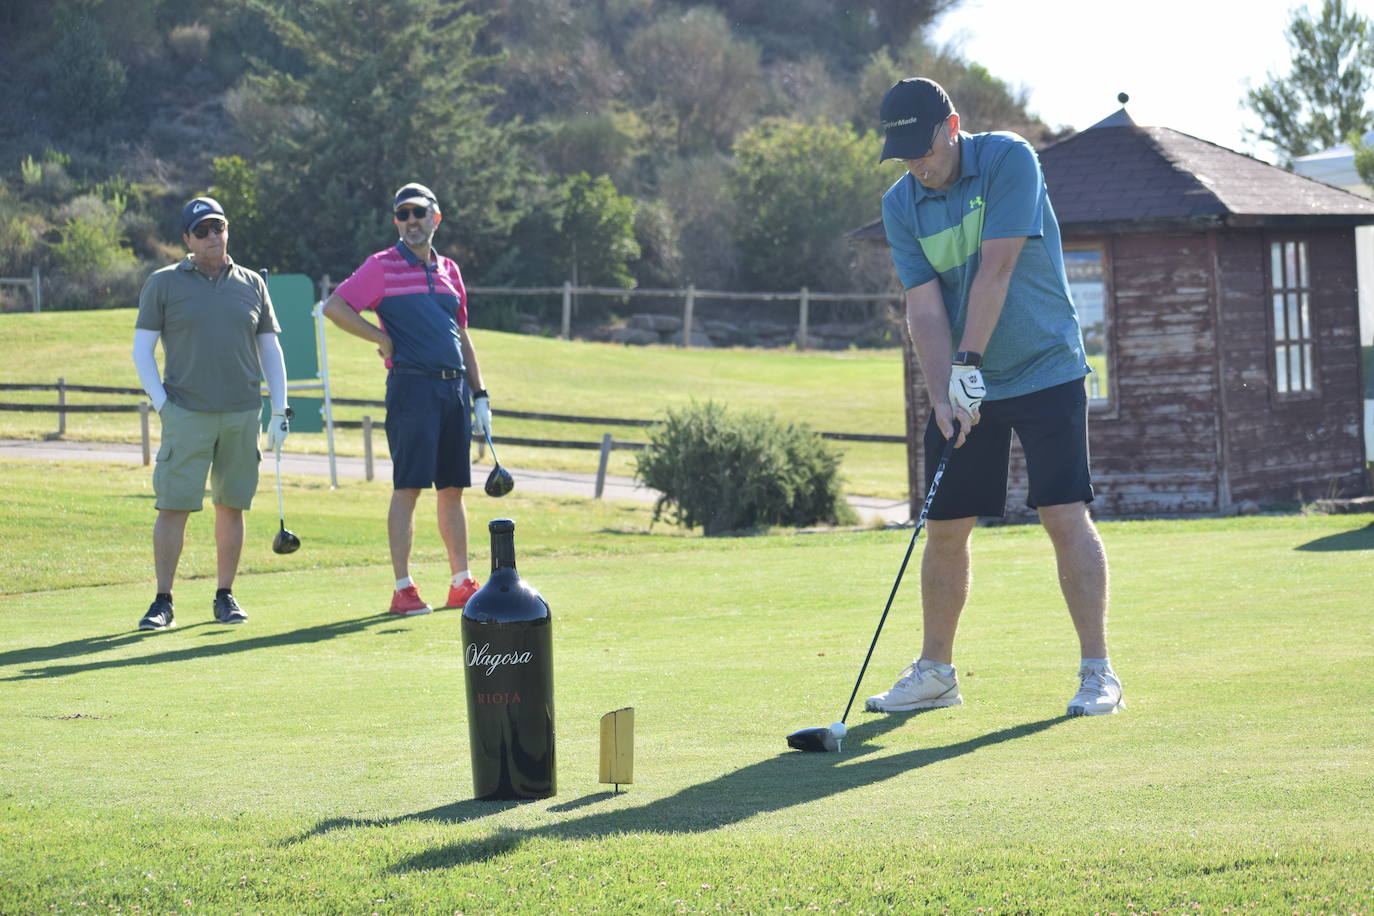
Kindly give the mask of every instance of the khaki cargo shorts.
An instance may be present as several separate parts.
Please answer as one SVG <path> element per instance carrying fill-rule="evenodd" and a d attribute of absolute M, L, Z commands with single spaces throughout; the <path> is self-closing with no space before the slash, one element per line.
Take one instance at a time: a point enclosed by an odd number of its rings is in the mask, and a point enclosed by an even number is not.
<path fill-rule="evenodd" d="M 197 511 L 202 510 L 207 473 L 211 479 L 212 503 L 240 510 L 249 510 L 257 488 L 261 456 L 258 446 L 260 410 L 225 412 L 190 411 L 167 400 L 160 412 L 161 440 L 152 479 L 158 510 Z"/>

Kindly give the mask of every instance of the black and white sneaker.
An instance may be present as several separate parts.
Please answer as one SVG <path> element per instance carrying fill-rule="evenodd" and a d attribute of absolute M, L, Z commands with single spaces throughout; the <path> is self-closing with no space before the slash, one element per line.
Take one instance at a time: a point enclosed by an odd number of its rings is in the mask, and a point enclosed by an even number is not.
<path fill-rule="evenodd" d="M 153 601 L 148 610 L 138 624 L 138 629 L 144 631 L 158 631 L 175 627 L 174 608 L 171 601 L 159 596 Z"/>
<path fill-rule="evenodd" d="M 231 592 L 214 597 L 213 608 L 215 620 L 222 624 L 241 624 L 247 621 L 247 615 L 239 605 Z"/>

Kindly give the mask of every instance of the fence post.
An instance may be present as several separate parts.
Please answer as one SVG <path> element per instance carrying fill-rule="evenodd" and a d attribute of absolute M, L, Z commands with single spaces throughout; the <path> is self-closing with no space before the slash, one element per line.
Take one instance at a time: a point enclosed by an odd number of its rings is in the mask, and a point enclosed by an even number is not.
<path fill-rule="evenodd" d="M 369 481 L 373 480 L 374 474 L 372 439 L 373 422 L 370 416 L 364 414 L 362 421 L 363 444 L 364 448 L 365 480 Z"/>
<path fill-rule="evenodd" d="M 48 434 L 45 438 L 50 439 L 60 439 L 65 434 L 66 424 L 66 413 L 64 408 L 66 404 L 65 389 L 65 378 L 59 377 L 57 381 L 57 401 L 58 427 L 55 433 Z"/>
<path fill-rule="evenodd" d="M 571 323 L 572 297 L 572 285 L 570 281 L 565 281 L 563 288 L 562 307 L 561 330 L 561 339 L 567 340 L 571 339 L 570 327 Z"/>
<path fill-rule="evenodd" d="M 809 289 L 805 285 L 800 289 L 799 302 L 799 327 L 797 339 L 798 350 L 806 350 L 808 343 L 809 308 Z"/>
<path fill-rule="evenodd" d="M 141 401 L 138 406 L 140 417 L 142 453 L 142 462 L 144 467 L 150 466 L 151 461 L 150 430 L 150 414 L 151 406 L 149 402 Z"/>
<path fill-rule="evenodd" d="M 31 291 L 33 310 L 35 312 L 41 312 L 41 277 L 39 267 L 35 265 L 32 272 Z"/>
<path fill-rule="evenodd" d="M 612 434 L 608 432 L 603 435 L 601 444 L 599 465 L 595 485 L 594 498 L 598 499 L 602 498 L 607 470 L 609 455 L 612 448 Z"/>
<path fill-rule="evenodd" d="M 684 319 L 681 346 L 685 348 L 690 346 L 693 321 L 695 290 L 694 284 L 688 283 L 684 304 Z"/>

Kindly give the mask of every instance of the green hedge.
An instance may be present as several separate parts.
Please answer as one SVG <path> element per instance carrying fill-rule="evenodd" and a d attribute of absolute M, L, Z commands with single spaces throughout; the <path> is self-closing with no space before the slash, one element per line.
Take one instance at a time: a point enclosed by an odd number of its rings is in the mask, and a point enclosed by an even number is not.
<path fill-rule="evenodd" d="M 663 494 L 655 505 L 655 520 L 667 514 L 677 525 L 702 528 L 707 536 L 752 530 L 773 525 L 798 526 L 853 523 L 855 517 L 842 494 L 838 475 L 841 453 L 803 425 L 783 423 L 766 414 L 754 412 L 732 413 L 710 401 L 667 412 L 664 423 L 651 429 L 649 447 L 636 456 L 639 480 Z"/>

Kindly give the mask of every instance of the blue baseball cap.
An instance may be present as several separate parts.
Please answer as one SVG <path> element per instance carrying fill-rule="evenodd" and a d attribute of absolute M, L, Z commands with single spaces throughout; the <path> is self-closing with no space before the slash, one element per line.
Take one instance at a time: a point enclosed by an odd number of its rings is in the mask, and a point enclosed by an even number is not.
<path fill-rule="evenodd" d="M 182 216 L 184 233 L 188 233 L 198 224 L 206 218 L 215 217 L 227 221 L 224 211 L 220 204 L 212 198 L 206 197 L 197 197 L 189 202 L 184 206 Z"/>

